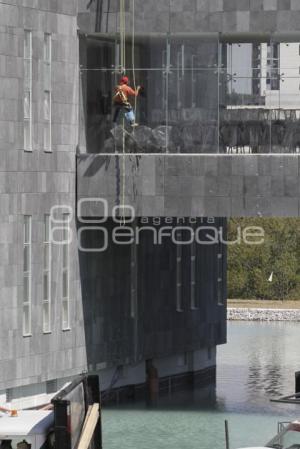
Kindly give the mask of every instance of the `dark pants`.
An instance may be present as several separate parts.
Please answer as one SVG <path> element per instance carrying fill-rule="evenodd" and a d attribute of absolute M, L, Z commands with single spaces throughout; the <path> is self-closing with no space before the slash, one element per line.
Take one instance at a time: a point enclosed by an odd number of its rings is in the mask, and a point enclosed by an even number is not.
<path fill-rule="evenodd" d="M 127 121 L 131 124 L 133 124 L 135 121 L 135 116 L 133 110 L 134 109 L 130 106 L 125 105 L 121 104 L 115 104 L 114 106 L 113 123 L 116 124 L 117 124 L 120 114 L 123 113 L 124 114 Z"/>

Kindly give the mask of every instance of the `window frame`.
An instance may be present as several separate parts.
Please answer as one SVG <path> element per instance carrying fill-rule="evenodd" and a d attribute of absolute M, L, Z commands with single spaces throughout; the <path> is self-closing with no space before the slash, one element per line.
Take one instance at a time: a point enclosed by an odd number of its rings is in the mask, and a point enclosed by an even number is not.
<path fill-rule="evenodd" d="M 66 212 L 63 216 L 62 239 L 61 249 L 62 251 L 62 275 L 61 282 L 62 314 L 62 330 L 66 331 L 70 330 L 70 253 L 70 245 L 68 241 L 68 233 L 70 222 L 70 214 Z M 66 296 L 64 293 L 64 289 L 66 286 Z M 67 319 L 65 319 L 65 314 L 67 315 Z M 66 284 L 64 283 L 66 279 Z"/>
<path fill-rule="evenodd" d="M 22 317 L 22 331 L 23 337 L 27 337 L 32 336 L 32 274 L 32 215 L 24 215 L 23 218 L 23 301 L 22 308 L 23 306 Z M 25 294 L 25 279 L 27 279 L 27 283 L 26 286 L 27 290 Z M 25 316 L 27 312 L 29 315 Z M 26 247 L 28 249 L 25 251 Z M 25 258 L 28 257 L 28 260 Z"/>
<path fill-rule="evenodd" d="M 138 295 L 137 288 L 138 288 L 137 281 L 137 246 L 135 242 L 134 241 L 131 245 L 131 291 L 130 312 L 130 317 L 135 320 L 137 313 L 137 293 Z"/>
<path fill-rule="evenodd" d="M 183 281 L 182 276 L 182 245 L 177 243 L 176 246 L 176 312 L 180 312 L 179 313 L 183 312 L 183 307 L 182 286 Z M 182 241 L 182 233 L 181 231 L 177 231 L 177 241 Z"/>
<path fill-rule="evenodd" d="M 23 145 L 24 151 L 31 152 L 33 151 L 33 137 L 32 102 L 32 88 L 33 82 L 32 78 L 33 68 L 33 55 L 32 34 L 32 30 L 26 29 L 24 31 L 23 65 L 24 69 L 24 82 L 23 86 L 24 90 L 23 97 Z M 25 103 L 28 95 L 29 100 L 28 105 Z M 28 115 L 26 112 L 28 107 Z M 27 49 L 27 42 L 29 46 Z M 28 137 L 26 134 L 28 130 Z"/>
<path fill-rule="evenodd" d="M 218 244 L 217 257 L 217 301 L 218 305 L 222 306 L 224 305 L 223 288 L 223 278 L 224 274 L 223 265 L 223 245 L 221 241 L 220 240 Z"/>
<path fill-rule="evenodd" d="M 193 227 L 194 237 L 192 242 L 190 246 L 190 309 L 193 310 L 198 310 L 199 308 L 199 303 L 197 295 L 197 243 L 195 237 L 195 231 L 196 225 L 194 224 L 191 226 Z"/>
<path fill-rule="evenodd" d="M 197 284 L 196 273 L 196 267 L 197 263 L 196 256 L 196 243 L 194 240 L 191 246 L 190 275 L 190 306 L 191 310 L 197 310 L 199 307 L 197 301 L 197 292 L 196 288 Z"/>
<path fill-rule="evenodd" d="M 52 81 L 51 77 L 52 67 L 52 33 L 44 33 L 44 44 L 43 55 L 44 79 L 43 84 L 44 88 L 43 101 L 43 148 L 44 152 L 52 153 Z M 48 97 L 48 107 L 49 113 L 47 118 L 46 116 L 46 97 Z M 46 132 L 48 140 L 46 143 Z"/>
<path fill-rule="evenodd" d="M 50 228 L 51 224 L 50 215 L 45 213 L 44 218 L 44 231 L 43 254 L 43 275 L 42 298 L 42 306 L 43 322 L 43 334 L 52 333 L 51 321 L 52 299 L 52 247 L 50 238 L 51 232 Z M 48 321 L 46 323 L 45 316 L 45 308 L 47 308 Z M 47 275 L 47 284 L 45 287 L 45 279 Z M 47 298 L 45 298 L 45 290 L 47 293 Z M 47 262 L 45 261 L 47 256 Z"/>

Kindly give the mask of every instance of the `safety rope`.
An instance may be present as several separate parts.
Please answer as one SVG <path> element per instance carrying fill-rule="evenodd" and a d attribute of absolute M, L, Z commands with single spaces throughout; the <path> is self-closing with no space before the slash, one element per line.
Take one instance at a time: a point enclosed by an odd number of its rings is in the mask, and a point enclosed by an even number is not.
<path fill-rule="evenodd" d="M 126 28 L 125 9 L 125 5 L 124 0 L 120 0 L 120 47 L 121 57 L 120 55 L 121 70 L 124 75 L 126 72 Z M 126 170 L 125 155 L 126 151 L 125 132 L 125 120 L 123 116 L 122 125 L 122 158 L 122 188 L 121 193 L 122 197 L 121 202 L 121 213 L 122 223 L 124 227 L 126 223 L 124 208 L 125 210 L 125 199 L 126 177 Z"/>
<path fill-rule="evenodd" d="M 135 66 L 135 0 L 132 0 L 132 64 L 133 78 L 134 90 L 136 91 L 137 86 L 136 85 Z M 135 118 L 136 120 L 137 100 L 137 96 L 135 96 L 134 102 L 135 100 L 134 109 Z"/>
<path fill-rule="evenodd" d="M 121 68 L 122 73 L 125 74 L 126 72 L 126 23 L 125 4 L 125 0 L 120 0 L 120 50 L 121 54 L 120 58 Z M 126 132 L 125 127 L 125 121 L 123 117 L 122 129 L 123 133 L 122 140 L 122 172 L 122 199 L 121 204 L 123 225 L 127 224 L 124 211 L 125 207 L 125 200 L 126 178 L 126 161 L 125 157 L 126 153 L 126 143 L 125 136 Z M 134 90 L 136 91 L 137 86 L 136 86 L 135 63 L 135 0 L 132 0 L 132 63 L 133 80 Z M 134 113 L 136 118 L 137 102 L 137 96 L 135 96 Z M 133 133 L 134 135 L 134 128 Z"/>
<path fill-rule="evenodd" d="M 125 120 L 123 117 L 123 134 L 122 138 L 123 142 L 123 146 L 122 165 L 122 212 L 122 223 L 124 227 L 126 223 L 125 213 L 124 211 L 125 209 L 125 198 L 126 178 L 126 173 L 125 148 Z"/>
<path fill-rule="evenodd" d="M 120 0 L 120 54 L 121 52 L 120 57 L 121 70 L 122 74 L 125 74 L 126 70 L 126 26 L 125 5 L 125 0 Z"/>

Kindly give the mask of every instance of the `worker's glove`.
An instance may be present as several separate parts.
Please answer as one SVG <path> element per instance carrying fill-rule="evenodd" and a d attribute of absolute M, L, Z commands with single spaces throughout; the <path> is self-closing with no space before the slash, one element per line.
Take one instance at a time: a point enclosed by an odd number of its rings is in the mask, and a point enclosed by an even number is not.
<path fill-rule="evenodd" d="M 140 86 L 139 93 L 139 95 L 145 97 L 146 95 L 145 94 L 145 90 L 144 86 Z"/>

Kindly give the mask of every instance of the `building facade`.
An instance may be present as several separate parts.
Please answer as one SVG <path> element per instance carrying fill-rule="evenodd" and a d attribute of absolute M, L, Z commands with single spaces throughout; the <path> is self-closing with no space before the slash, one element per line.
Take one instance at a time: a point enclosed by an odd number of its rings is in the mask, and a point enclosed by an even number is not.
<path fill-rule="evenodd" d="M 85 339 L 82 318 L 81 286 L 79 273 L 77 248 L 74 243 L 61 247 L 51 244 L 51 218 L 53 208 L 57 208 L 57 216 L 63 224 L 70 221 L 75 229 L 72 215 L 75 205 L 75 151 L 77 142 L 78 80 L 77 7 L 75 1 L 59 2 L 1 1 L 0 5 L 1 137 L 0 201 L 1 253 L 0 283 L 1 309 L 0 392 L 3 400 L 50 392 L 55 388 L 52 380 L 74 375 L 86 369 Z"/>
<path fill-rule="evenodd" d="M 141 225 L 160 229 L 166 225 L 173 229 L 179 224 L 168 219 L 192 220 L 191 224 L 214 229 L 227 228 L 223 217 L 235 214 L 278 214 L 284 204 L 284 215 L 299 215 L 299 150 L 297 117 L 287 113 L 280 123 L 280 105 L 272 106 L 259 129 L 254 122 L 261 119 L 261 111 L 245 113 L 246 106 L 260 105 L 261 95 L 230 89 L 231 84 L 253 86 L 259 66 L 250 67 L 246 75 L 229 65 L 230 44 L 262 45 L 272 41 L 297 44 L 300 19 L 300 8 L 297 0 L 166 0 L 162 1 L 66 0 L 59 2 L 40 0 L 0 0 L 0 246 L 1 250 L 0 271 L 0 396 L 3 403 L 25 398 L 20 404 L 40 403 L 69 378 L 84 371 L 99 372 L 103 390 L 132 385 L 145 386 L 149 362 L 155 365 L 163 387 L 170 377 L 214 381 L 216 345 L 226 341 L 226 253 L 224 245 L 173 245 L 168 241 L 155 246 L 152 234 L 143 233 L 140 242 L 125 246 L 111 244 L 106 252 L 92 253 L 78 247 L 79 235 L 89 250 L 102 244 L 91 228 L 104 218 L 94 203 L 104 198 L 109 206 L 108 216 L 113 215 L 113 208 L 127 205 L 135 207 L 135 221 L 131 226 L 132 231 Z M 136 110 L 141 127 L 134 136 L 124 137 L 120 126 L 111 134 L 111 97 L 113 88 L 124 69 L 130 78 L 145 87 Z M 103 227 L 109 239 L 113 232 L 113 219 L 107 219 Z M 125 39 L 121 49 L 120 32 L 120 3 L 124 6 L 121 15 Z M 142 223 L 143 219 L 159 216 L 163 221 L 158 224 Z M 282 191 L 274 190 L 272 179 L 280 179 Z M 289 152 L 283 162 L 272 153 Z M 230 154 L 235 153 L 271 153 L 267 155 Z M 83 200 L 79 218 L 77 200 Z"/>

